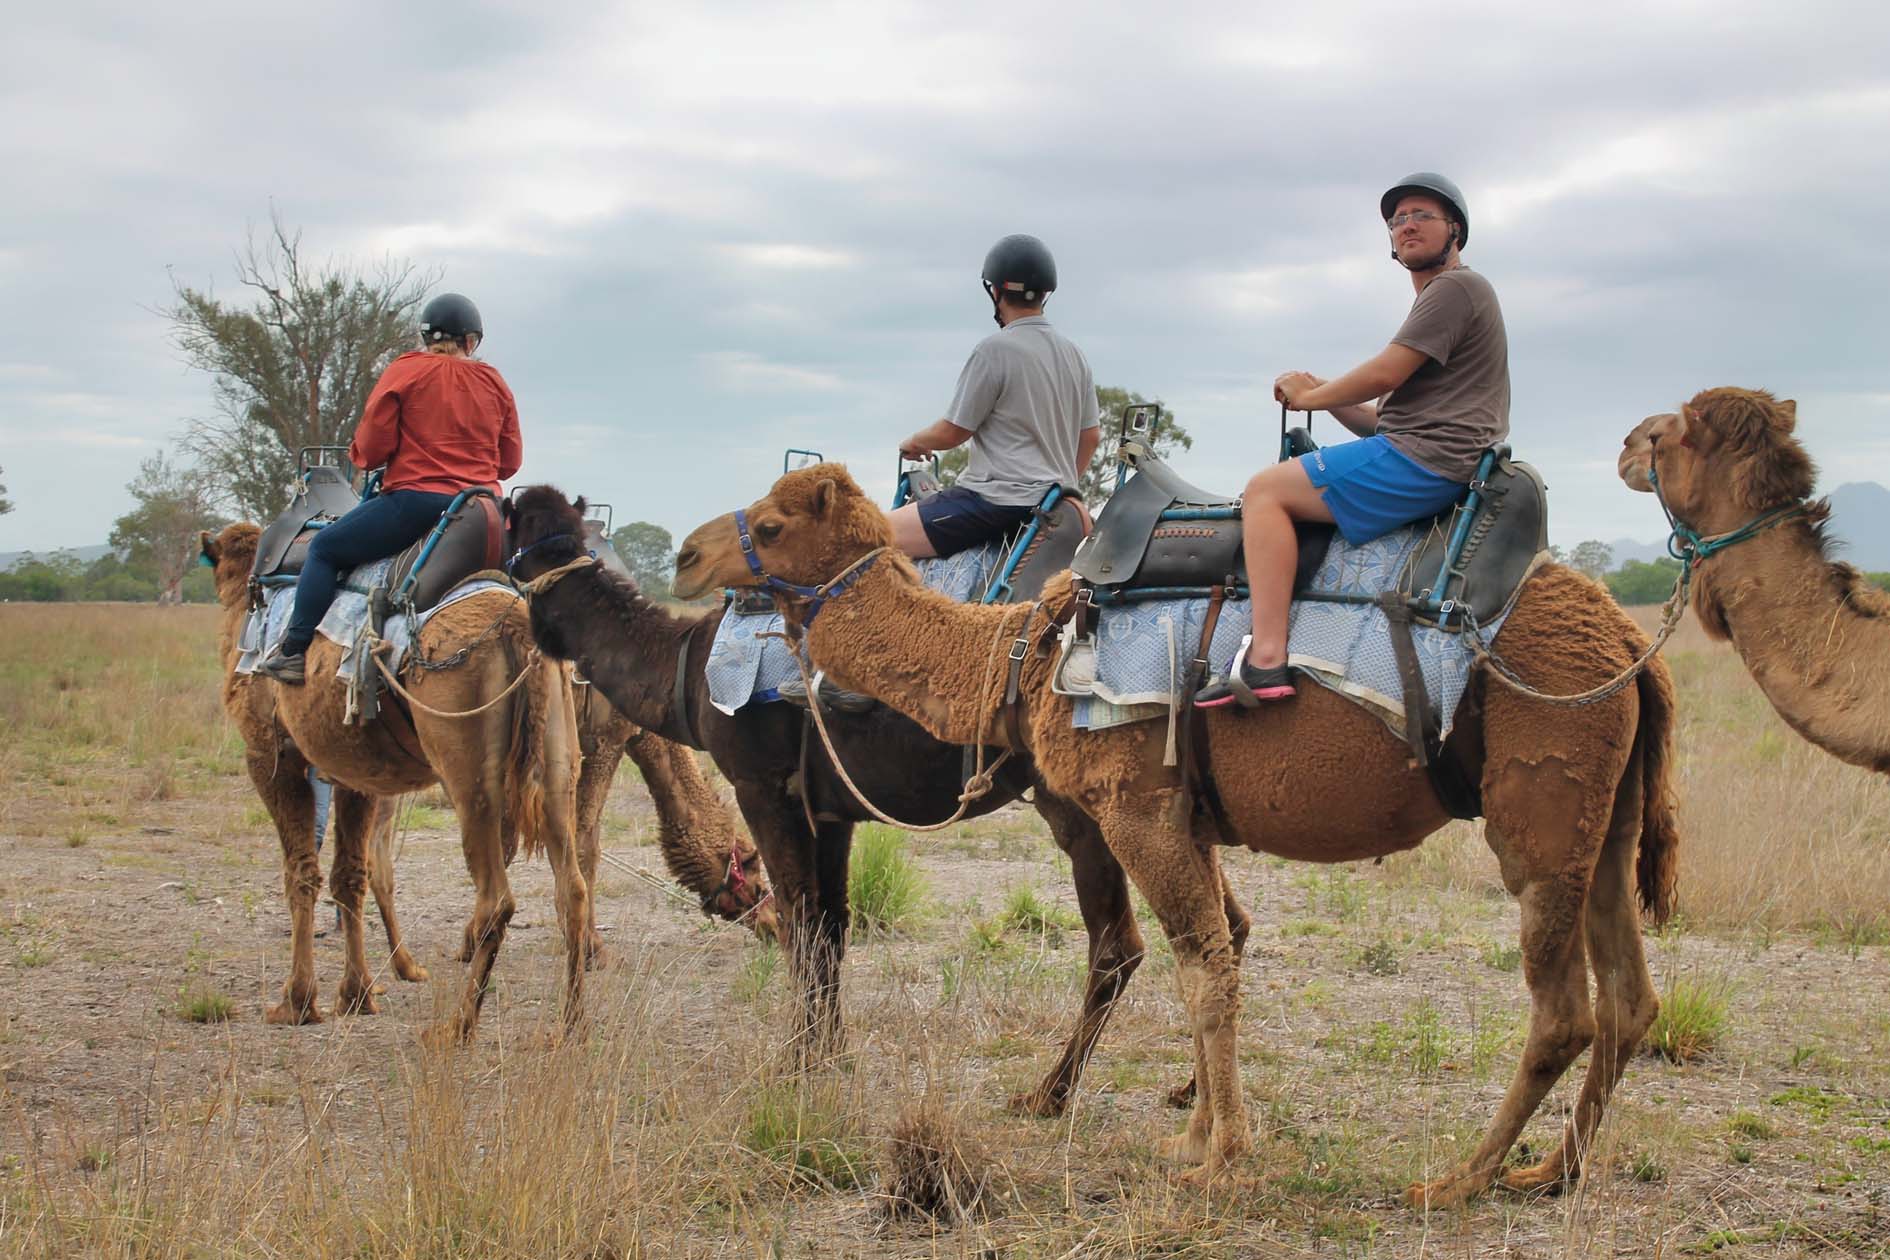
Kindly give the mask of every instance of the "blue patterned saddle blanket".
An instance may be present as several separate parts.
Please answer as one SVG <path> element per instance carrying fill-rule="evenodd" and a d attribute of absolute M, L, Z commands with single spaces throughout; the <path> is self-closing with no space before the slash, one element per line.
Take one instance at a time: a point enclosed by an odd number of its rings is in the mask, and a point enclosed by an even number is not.
<path fill-rule="evenodd" d="M 320 635 L 347 648 L 336 676 L 352 682 L 357 673 L 358 644 L 369 622 L 368 592 L 385 581 L 394 563 L 393 557 L 348 571 L 337 588 L 336 597 L 317 629 Z M 271 587 L 263 607 L 251 611 L 239 639 L 238 673 L 249 674 L 283 640 L 292 611 L 295 586 Z M 404 614 L 390 615 L 383 627 L 382 640 L 390 645 L 389 664 L 397 673 L 415 634 L 437 612 L 481 590 L 496 589 L 518 594 L 514 587 L 489 579 L 478 579 L 461 584 L 435 606 L 419 615 L 417 626 Z"/>
<path fill-rule="evenodd" d="M 1092 730 L 1168 716 L 1190 698 L 1179 695 L 1187 669 L 1198 648 L 1207 610 L 1207 599 L 1178 599 L 1103 606 L 1096 633 L 1093 682 L 1086 669 L 1065 671 L 1066 694 L 1074 694 L 1074 725 Z M 1299 600 L 1293 603 L 1289 620 L 1288 664 L 1297 673 L 1364 706 L 1402 738 L 1405 731 L 1403 689 L 1384 613 L 1374 605 Z M 1395 588 L 1410 555 L 1426 541 L 1429 522 L 1354 547 L 1336 534 L 1310 589 L 1369 597 Z M 1447 737 L 1474 662 L 1465 635 L 1413 624 L 1412 639 L 1430 698 Z M 1242 600 L 1224 604 L 1208 657 L 1213 676 L 1225 675 L 1250 628 L 1250 602 Z M 1514 604 L 1514 595 L 1501 614 L 1479 628 L 1478 636 L 1486 647 L 1495 637 Z"/>
<path fill-rule="evenodd" d="M 748 704 L 779 701 L 779 684 L 798 675 L 792 653 L 781 635 L 785 622 L 778 612 L 741 614 L 732 605 L 724 614 L 711 647 L 706 667 L 711 703 L 727 715 Z M 1005 560 L 1005 547 L 995 541 L 948 557 L 914 561 L 925 585 L 961 603 L 980 597 Z"/>

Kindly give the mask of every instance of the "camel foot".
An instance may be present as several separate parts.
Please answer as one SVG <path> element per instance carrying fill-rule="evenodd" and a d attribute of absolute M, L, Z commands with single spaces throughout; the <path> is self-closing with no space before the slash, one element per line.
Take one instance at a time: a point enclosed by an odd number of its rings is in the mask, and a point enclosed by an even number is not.
<path fill-rule="evenodd" d="M 265 1010 L 265 1020 L 267 1024 L 279 1026 L 297 1026 L 322 1023 L 323 1019 L 312 993 L 299 999 L 285 992 L 283 1001 Z"/>
<path fill-rule="evenodd" d="M 1170 1090 L 1166 1095 L 1167 1106 L 1178 1109 L 1187 1109 L 1193 1105 L 1196 1095 L 1196 1083 L 1192 1075 L 1185 1083 Z"/>
<path fill-rule="evenodd" d="M 424 981 L 429 978 L 429 973 L 425 967 L 419 964 L 404 947 L 396 951 L 392 957 L 391 962 L 396 975 L 401 981 L 410 983 Z"/>
<path fill-rule="evenodd" d="M 1055 1118 L 1063 1115 L 1067 1107 L 1067 1092 L 1041 1087 L 1013 1095 L 1008 1102 L 1008 1107 L 1013 1113 L 1040 1118 Z"/>
<path fill-rule="evenodd" d="M 379 1013 L 379 1007 L 374 995 L 385 990 L 372 984 L 354 984 L 344 981 L 338 996 L 335 1010 L 338 1015 L 370 1015 Z"/>
<path fill-rule="evenodd" d="M 1500 1178 L 1500 1184 L 1506 1189 L 1521 1193 L 1543 1192 L 1557 1194 L 1568 1188 L 1574 1182 L 1574 1176 L 1565 1165 L 1559 1150 L 1536 1165 L 1512 1169 Z"/>
<path fill-rule="evenodd" d="M 1181 1173 L 1177 1181 L 1184 1186 L 1197 1189 L 1203 1189 L 1231 1175 L 1236 1162 L 1248 1149 L 1248 1143 L 1243 1140 L 1227 1144 L 1195 1167 Z"/>
<path fill-rule="evenodd" d="M 1206 1136 L 1196 1134 L 1191 1128 L 1171 1137 L 1160 1139 L 1156 1144 L 1157 1154 L 1163 1159 L 1178 1163 L 1201 1164 L 1207 1159 L 1208 1143 Z"/>
<path fill-rule="evenodd" d="M 1490 1173 L 1477 1174 L 1462 1166 L 1443 1177 L 1427 1182 L 1414 1183 L 1405 1190 L 1403 1198 L 1407 1206 L 1419 1209 L 1441 1210 L 1460 1207 L 1487 1190 L 1494 1179 Z"/>

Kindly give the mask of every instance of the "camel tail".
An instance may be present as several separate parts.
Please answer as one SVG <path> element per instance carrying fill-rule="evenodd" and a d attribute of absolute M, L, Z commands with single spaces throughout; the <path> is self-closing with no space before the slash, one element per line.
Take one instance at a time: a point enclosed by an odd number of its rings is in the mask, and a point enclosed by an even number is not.
<path fill-rule="evenodd" d="M 529 667 L 531 675 L 512 698 L 513 739 L 505 777 L 506 811 L 527 857 L 541 850 L 548 821 L 545 798 L 551 782 L 548 761 L 551 754 L 550 721 L 571 719 L 567 693 L 561 700 L 557 692 L 564 686 L 564 671 L 548 659 L 535 660 L 528 626 L 522 617 L 508 618 L 501 631 L 513 677 Z"/>
<path fill-rule="evenodd" d="M 1656 656 L 1639 676 L 1640 723 L 1636 738 L 1636 756 L 1642 777 L 1642 822 L 1637 867 L 1637 880 L 1643 908 L 1654 925 L 1664 924 L 1676 909 L 1679 853 L 1679 833 L 1675 798 L 1673 753 L 1675 702 L 1672 678 L 1663 658 Z"/>

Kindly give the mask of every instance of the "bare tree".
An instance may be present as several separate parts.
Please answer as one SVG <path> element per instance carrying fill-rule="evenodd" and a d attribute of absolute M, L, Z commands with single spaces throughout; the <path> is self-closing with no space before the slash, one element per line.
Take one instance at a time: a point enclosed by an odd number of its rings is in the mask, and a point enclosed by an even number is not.
<path fill-rule="evenodd" d="M 235 260 L 238 281 L 255 299 L 243 307 L 173 280 L 174 303 L 161 310 L 187 363 L 212 374 L 216 417 L 191 422 L 185 443 L 217 495 L 247 517 L 267 520 L 283 507 L 295 469 L 296 451 L 305 446 L 347 444 L 377 377 L 398 353 L 417 347 L 416 312 L 437 277 L 390 258 L 368 271 L 345 261 L 312 265 L 304 258 L 300 232 L 290 232 L 272 211 L 269 234 L 259 243 L 253 234 Z"/>
<path fill-rule="evenodd" d="M 0 515 L 7 514 L 13 510 L 13 505 L 6 497 L 6 488 L 4 484 L 0 482 Z M 0 474 L 3 474 L 4 470 L 0 468 Z"/>
<path fill-rule="evenodd" d="M 1599 579 L 1613 566 L 1612 548 L 1598 540 L 1585 540 L 1577 545 L 1569 555 L 1565 563 L 1590 577 Z"/>
<path fill-rule="evenodd" d="M 137 506 L 115 522 L 109 541 L 113 547 L 128 551 L 133 563 L 148 561 L 155 567 L 159 579 L 159 603 L 181 603 L 180 588 L 197 554 L 199 531 L 218 525 L 212 502 L 213 496 L 196 470 L 176 466 L 161 451 L 141 462 L 138 475 L 127 487 L 137 501 Z"/>

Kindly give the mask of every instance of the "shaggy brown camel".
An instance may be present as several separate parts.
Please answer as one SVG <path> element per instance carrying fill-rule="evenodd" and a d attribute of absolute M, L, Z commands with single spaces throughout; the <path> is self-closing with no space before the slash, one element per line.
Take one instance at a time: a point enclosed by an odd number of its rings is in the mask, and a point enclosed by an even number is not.
<path fill-rule="evenodd" d="M 1700 560 L 1692 576 L 1691 603 L 1709 637 L 1730 641 L 1774 709 L 1798 734 L 1847 763 L 1890 774 L 1890 600 L 1851 565 L 1828 560 L 1824 532 L 1829 502 L 1806 503 L 1817 477 L 1813 462 L 1794 434 L 1796 404 L 1761 391 L 1725 387 L 1702 391 L 1676 412 L 1647 417 L 1627 436 L 1618 463 L 1620 476 L 1633 489 L 1652 492 L 1649 470 L 1657 468 L 1661 496 L 1674 519 L 1708 540 L 1771 519 L 1755 533 Z"/>
<path fill-rule="evenodd" d="M 1452 1205 L 1486 1189 L 1548 1090 L 1591 1042 L 1594 1050 L 1578 1102 L 1559 1145 L 1537 1165 L 1508 1172 L 1503 1184 L 1526 1190 L 1575 1177 L 1609 1097 L 1659 1005 L 1643 956 L 1634 890 L 1657 919 L 1671 912 L 1678 843 L 1669 780 L 1672 703 L 1670 677 L 1656 660 L 1631 687 L 1587 708 L 1557 709 L 1494 684 L 1474 687 L 1446 748 L 1481 784 L 1487 839 L 1522 910 L 1521 945 L 1533 1012 L 1522 1060 L 1490 1128 L 1472 1155 L 1440 1178 L 1407 1189 L 1412 1203 Z M 828 601 L 807 634 L 811 654 L 840 685 L 873 694 L 953 743 L 1004 730 L 1005 649 L 1022 632 L 1034 638 L 1072 598 L 1068 578 L 1052 580 L 1040 608 L 960 606 L 922 588 L 910 563 L 892 551 L 888 520 L 838 465 L 820 465 L 783 476 L 747 513 L 756 553 L 765 571 L 792 583 L 823 584 L 876 553 L 845 593 Z M 1250 1143 L 1235 1047 L 1240 980 L 1226 922 L 1216 828 L 1196 815 L 1175 769 L 1164 768 L 1160 722 L 1083 733 L 1072 728 L 1069 700 L 1050 691 L 1052 660 L 1030 655 L 1022 668 L 1020 737 L 1047 786 L 1088 813 L 1159 919 L 1176 955 L 1178 985 L 1193 1028 L 1197 1101 L 1185 1132 L 1164 1142 L 1164 1153 L 1197 1164 L 1186 1177 L 1200 1183 L 1223 1171 Z M 1231 825 L 1249 848 L 1307 861 L 1352 861 L 1413 847 L 1449 820 L 1425 773 L 1410 766 L 1403 743 L 1363 708 L 1316 685 L 1265 713 L 1210 713 L 1212 771 Z M 1495 647 L 1531 683 L 1552 693 L 1574 693 L 1631 664 L 1646 638 L 1597 584 L 1553 564 L 1531 576 Z M 720 586 L 756 586 L 731 514 L 696 529 L 679 551 L 676 590 L 683 598 Z"/>
<path fill-rule="evenodd" d="M 543 847 L 552 867 L 566 947 L 565 1018 L 568 1026 L 581 1018 L 584 958 L 592 921 L 588 886 L 579 868 L 575 831 L 575 791 L 579 753 L 569 679 L 563 670 L 535 665 L 525 610 L 510 592 L 481 592 L 443 609 L 430 619 L 416 646 L 433 660 L 469 649 L 463 666 L 419 673 L 407 686 L 420 703 L 448 714 L 474 709 L 501 695 L 524 669 L 531 672 L 515 695 L 470 718 L 436 717 L 416 709 L 410 726 L 393 713 L 367 726 L 344 724 L 345 690 L 334 677 L 342 649 L 319 636 L 309 653 L 309 684 L 290 688 L 234 671 L 236 642 L 247 608 L 247 582 L 260 530 L 242 522 L 201 538 L 203 555 L 211 562 L 224 615 L 218 645 L 226 670 L 222 701 L 244 739 L 250 776 L 279 830 L 291 920 L 292 964 L 281 1002 L 266 1011 L 270 1024 L 319 1022 L 313 956 L 313 907 L 321 884 L 313 833 L 313 799 L 306 772 L 311 763 L 334 783 L 335 850 L 329 886 L 342 914 L 346 961 L 336 1009 L 351 1014 L 377 1010 L 366 962 L 361 914 L 365 840 L 382 805 L 375 801 L 441 782 L 454 804 L 477 897 L 468 931 L 472 963 L 455 1016 L 427 1033 L 433 1044 L 470 1038 L 514 904 L 504 868 L 509 836 L 521 832 L 527 854 Z"/>

